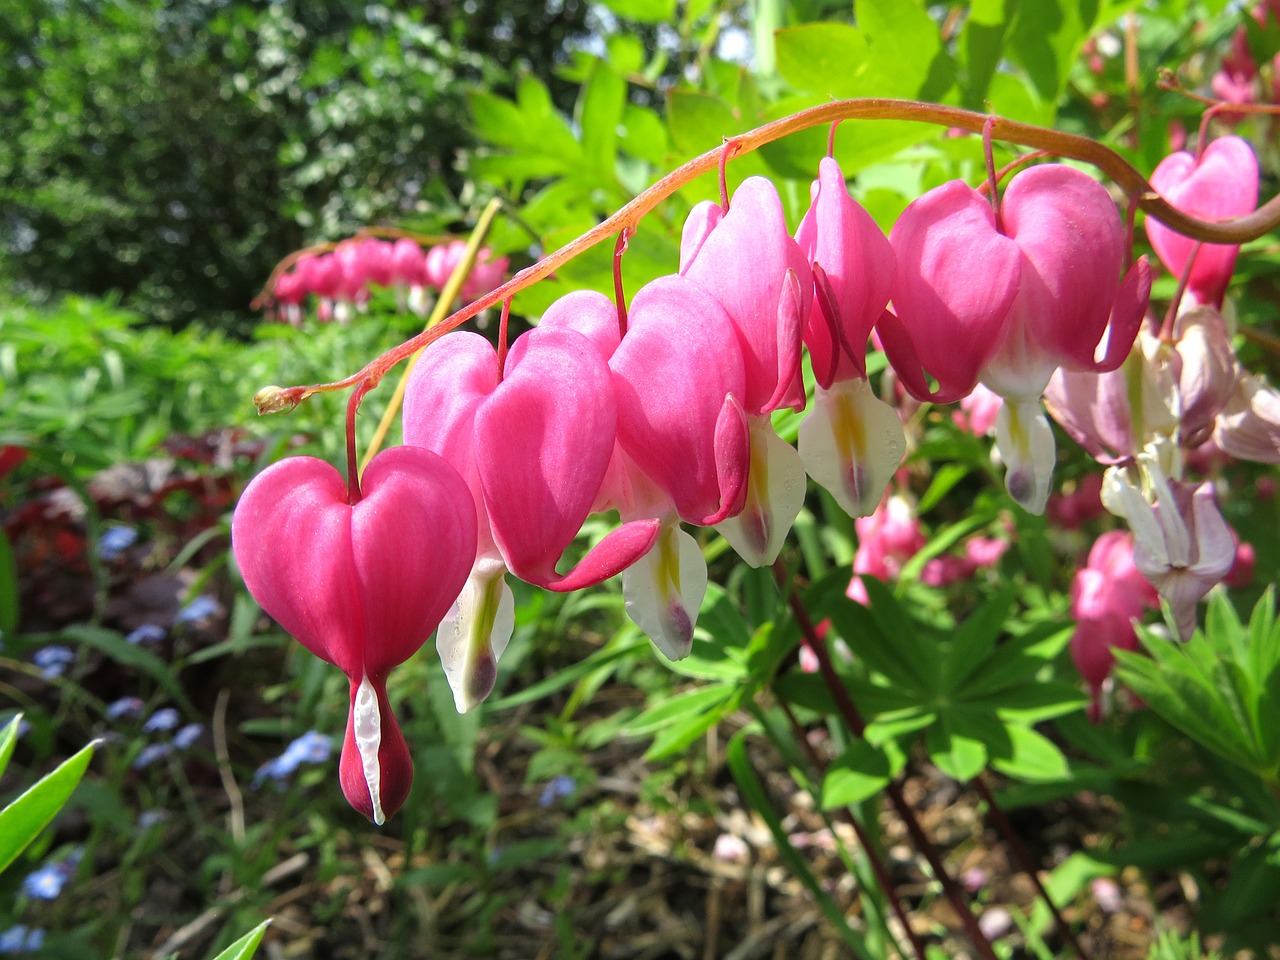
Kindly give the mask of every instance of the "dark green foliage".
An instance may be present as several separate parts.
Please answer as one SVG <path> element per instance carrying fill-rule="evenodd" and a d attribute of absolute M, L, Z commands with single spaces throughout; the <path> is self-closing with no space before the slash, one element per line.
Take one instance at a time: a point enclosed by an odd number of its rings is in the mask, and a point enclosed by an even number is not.
<path fill-rule="evenodd" d="M 223 325 L 248 315 L 248 306 L 277 259 L 306 242 L 343 235 L 366 223 L 432 213 L 464 184 L 454 172 L 456 152 L 469 142 L 463 124 L 462 87 L 501 85 L 517 36 L 551 48 L 580 22 L 581 11 L 571 5 L 558 15 L 519 12 L 520 5 L 482 5 L 512 25 L 512 39 L 489 41 L 486 24 L 432 5 L 433 26 L 420 5 L 202 3 L 127 2 L 11 4 L 0 26 L 0 246 L 6 253 L 3 277 L 23 293 L 119 291 L 150 319 L 179 324 L 198 318 Z M 549 74 L 553 61 L 538 56 L 525 65 Z M 456 44 L 478 41 L 473 54 Z"/>

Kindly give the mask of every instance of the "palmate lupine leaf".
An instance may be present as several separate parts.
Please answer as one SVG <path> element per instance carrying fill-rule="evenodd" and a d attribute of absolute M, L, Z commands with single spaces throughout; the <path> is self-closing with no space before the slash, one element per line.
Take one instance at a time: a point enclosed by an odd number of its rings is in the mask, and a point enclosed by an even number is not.
<path fill-rule="evenodd" d="M 1259 600 L 1247 627 L 1238 618 L 1224 594 L 1213 595 L 1204 629 L 1181 645 L 1143 629 L 1138 632 L 1150 657 L 1118 651 L 1118 676 L 1160 716 L 1195 741 L 1229 761 L 1274 782 L 1280 774 L 1280 633 L 1275 620 L 1273 591 L 1269 591 Z"/>

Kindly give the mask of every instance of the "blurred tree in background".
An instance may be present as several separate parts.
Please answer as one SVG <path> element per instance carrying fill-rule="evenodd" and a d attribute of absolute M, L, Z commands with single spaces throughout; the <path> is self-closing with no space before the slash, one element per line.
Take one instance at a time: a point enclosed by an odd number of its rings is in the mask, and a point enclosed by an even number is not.
<path fill-rule="evenodd" d="M 193 319 L 228 327 L 248 318 L 248 303 L 277 259 L 304 242 L 343 234 L 362 224 L 448 206 L 464 182 L 453 170 L 456 151 L 468 143 L 463 86 L 504 89 L 516 69 L 551 78 L 556 52 L 585 31 L 586 4 L 459 3 L 417 4 L 211 2 L 207 0 L 117 0 L 113 2 L 7 0 L 0 22 L 0 275 L 13 293 L 39 298 L 53 292 L 121 293 L 128 304 L 153 320 L 180 325 Z"/>

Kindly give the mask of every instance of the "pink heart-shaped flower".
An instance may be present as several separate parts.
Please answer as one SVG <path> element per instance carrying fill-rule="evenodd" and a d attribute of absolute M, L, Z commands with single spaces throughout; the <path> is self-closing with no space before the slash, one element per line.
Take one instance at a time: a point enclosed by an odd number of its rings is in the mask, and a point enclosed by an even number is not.
<path fill-rule="evenodd" d="M 343 479 L 331 465 L 310 457 L 289 458 L 255 476 L 240 499 L 232 523 L 232 550 L 247 587 L 264 609 L 313 654 L 341 668 L 351 681 L 352 706 L 341 763 L 343 788 L 353 806 L 377 822 L 403 804 L 413 777 L 408 751 L 387 704 L 385 686 L 390 669 L 408 659 L 428 638 L 462 588 L 476 555 L 476 516 L 469 490 L 457 473 L 441 457 L 421 448 L 402 447 L 384 451 L 371 462 L 363 477 L 363 499 L 352 506 Z"/>

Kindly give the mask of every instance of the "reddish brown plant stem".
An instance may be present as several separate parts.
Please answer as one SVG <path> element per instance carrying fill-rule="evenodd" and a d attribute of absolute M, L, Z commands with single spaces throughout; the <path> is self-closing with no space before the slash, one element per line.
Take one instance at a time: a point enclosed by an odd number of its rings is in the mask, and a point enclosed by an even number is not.
<path fill-rule="evenodd" d="M 509 331 L 509 322 L 511 299 L 509 298 L 503 302 L 500 318 L 497 357 L 498 382 L 502 383 L 509 343 L 508 335 Z"/>
<path fill-rule="evenodd" d="M 891 779 L 885 789 L 890 801 L 906 828 L 916 849 L 924 856 L 976 951 L 985 960 L 997 960 L 993 947 L 980 927 L 963 890 L 950 875 L 937 850 L 924 832 L 914 812 L 906 800 L 899 783 Z M 866 725 L 832 663 L 825 644 L 817 634 L 807 610 L 780 562 L 775 564 L 774 571 L 779 587 L 787 596 L 788 603 L 800 629 L 803 641 L 815 655 L 822 676 L 846 725 L 859 737 L 864 737 Z"/>
<path fill-rule="evenodd" d="M 918 960 L 925 960 L 926 950 L 911 926 L 908 916 L 886 867 L 864 827 L 848 808 L 841 807 L 839 811 L 845 821 L 851 826 L 885 896 L 889 901 Z M 820 778 L 824 773 L 826 766 L 813 747 L 788 704 L 779 700 L 780 706 L 787 717 L 796 739 Z"/>
<path fill-rule="evenodd" d="M 1039 878 L 1038 870 L 1004 812 L 995 799 L 981 774 L 969 781 L 985 803 L 997 827 L 1023 871 L 1033 883 L 1040 897 L 1050 910 L 1059 933 L 1082 960 L 1089 960 L 1087 955 Z"/>
<path fill-rule="evenodd" d="M 356 419 L 363 396 L 376 385 L 377 380 L 361 382 L 352 393 L 347 404 L 346 422 L 348 502 L 354 507 L 362 498 L 356 443 Z"/>
<path fill-rule="evenodd" d="M 730 145 L 738 152 L 749 152 L 797 131 L 839 120 L 907 120 L 958 128 L 980 133 L 990 120 L 992 137 L 1097 166 L 1146 212 L 1180 233 L 1210 243 L 1235 244 L 1254 239 L 1280 224 L 1280 195 L 1246 216 L 1218 222 L 1203 222 L 1178 211 L 1160 198 L 1135 168 L 1112 150 L 1089 138 L 957 108 L 911 101 L 867 98 L 820 105 L 741 134 L 672 171 L 594 228 L 520 272 L 498 288 L 468 304 L 436 326 L 390 350 L 347 378 L 325 384 L 283 388 L 270 394 L 272 402 L 265 412 L 277 412 L 290 408 L 313 393 L 349 388 L 362 381 L 379 378 L 391 367 L 488 308 L 548 276 L 579 254 L 628 226 L 634 226 L 665 199 L 697 177 L 717 169 Z"/>
<path fill-rule="evenodd" d="M 616 306 L 620 338 L 626 335 L 628 315 L 622 276 L 622 258 L 628 247 L 630 238 L 635 234 L 635 227 L 625 227 L 619 232 L 613 257 L 613 274 Z"/>

